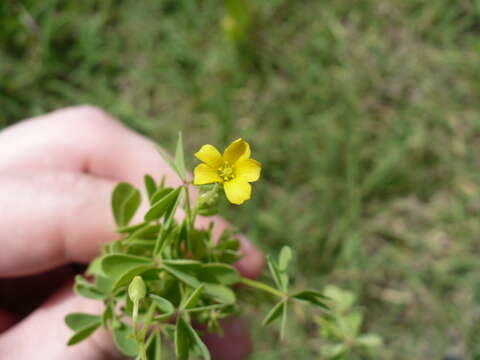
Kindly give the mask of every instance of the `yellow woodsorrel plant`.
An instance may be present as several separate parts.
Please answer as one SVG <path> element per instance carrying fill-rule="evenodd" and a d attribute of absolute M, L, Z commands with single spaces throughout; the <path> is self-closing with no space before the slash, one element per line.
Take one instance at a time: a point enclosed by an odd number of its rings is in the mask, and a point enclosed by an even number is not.
<path fill-rule="evenodd" d="M 194 184 L 200 187 L 200 194 L 194 206 L 190 203 L 189 188 L 192 184 L 187 180 L 185 166 L 182 139 L 180 135 L 174 160 L 164 153 L 165 158 L 184 182 L 176 189 L 165 186 L 164 179 L 158 183 L 149 175 L 145 175 L 145 186 L 150 206 L 141 223 L 129 225 L 141 203 L 140 191 L 128 183 L 121 183 L 114 189 L 111 202 L 119 239 L 104 246 L 101 255 L 91 262 L 84 276 L 78 275 L 75 280 L 75 292 L 81 296 L 102 301 L 105 307 L 102 314 L 73 313 L 66 316 L 65 322 L 74 332 L 67 345 L 73 345 L 85 339 L 101 326 L 110 330 L 116 345 L 123 354 L 141 360 L 158 360 L 162 358 L 162 346 L 169 338 L 174 347 L 176 358 L 183 360 L 198 356 L 204 359 L 210 359 L 209 351 L 202 341 L 200 332 L 192 324 L 205 324 L 208 331 L 221 332 L 220 319 L 241 313 L 238 293 L 255 290 L 266 292 L 274 301 L 272 309 L 263 320 L 264 326 L 281 317 L 281 336 L 285 333 L 288 304 L 293 301 L 309 302 L 327 312 L 326 297 L 314 290 L 290 291 L 287 269 L 292 256 L 291 248 L 283 247 L 277 260 L 267 255 L 268 265 L 274 284 L 268 284 L 242 277 L 232 265 L 240 258 L 239 243 L 231 231 L 225 231 L 216 242 L 212 237 L 212 226 L 207 230 L 194 228 L 196 214 L 209 216 L 214 215 L 223 190 L 231 203 L 240 204 L 251 197 L 251 182 L 259 180 L 261 163 L 250 158 L 250 147 L 243 139 L 235 140 L 222 154 L 211 145 L 205 145 L 194 155 L 203 162 L 195 168 Z M 187 215 L 179 222 L 173 217 L 180 205 Z M 270 301 L 269 297 L 261 297 L 260 301 Z"/>

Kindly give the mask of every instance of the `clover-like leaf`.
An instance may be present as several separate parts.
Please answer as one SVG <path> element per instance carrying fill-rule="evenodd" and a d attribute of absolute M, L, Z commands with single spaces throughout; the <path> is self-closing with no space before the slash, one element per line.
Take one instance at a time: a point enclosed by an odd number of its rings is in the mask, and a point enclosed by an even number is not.
<path fill-rule="evenodd" d="M 112 196 L 111 203 L 115 221 L 118 227 L 122 227 L 128 225 L 141 203 L 141 196 L 139 191 L 131 185 L 127 183 L 119 183 L 113 191 Z"/>

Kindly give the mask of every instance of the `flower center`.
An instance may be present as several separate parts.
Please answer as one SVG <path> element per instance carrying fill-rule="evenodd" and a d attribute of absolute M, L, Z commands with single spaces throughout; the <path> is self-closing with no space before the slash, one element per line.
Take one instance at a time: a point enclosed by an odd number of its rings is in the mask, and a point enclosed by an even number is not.
<path fill-rule="evenodd" d="M 233 179 L 235 177 L 234 170 L 233 166 L 226 162 L 222 164 L 218 170 L 218 173 L 220 177 L 221 177 L 223 181 L 229 181 Z"/>

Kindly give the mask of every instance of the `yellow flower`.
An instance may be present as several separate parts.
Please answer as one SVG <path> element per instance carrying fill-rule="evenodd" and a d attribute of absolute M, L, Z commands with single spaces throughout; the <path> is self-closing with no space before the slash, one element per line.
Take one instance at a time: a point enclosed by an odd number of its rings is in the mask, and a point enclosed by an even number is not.
<path fill-rule="evenodd" d="M 251 195 L 251 187 L 250 183 L 258 180 L 260 176 L 261 164 L 257 161 L 250 158 L 250 149 L 249 144 L 242 139 L 237 139 L 226 148 L 222 156 L 213 145 L 203 145 L 199 151 L 194 155 L 204 163 L 198 165 L 194 171 L 194 184 L 199 185 L 213 183 L 218 183 L 223 184 L 224 190 L 227 197 L 230 202 L 238 205 L 249 199 Z"/>

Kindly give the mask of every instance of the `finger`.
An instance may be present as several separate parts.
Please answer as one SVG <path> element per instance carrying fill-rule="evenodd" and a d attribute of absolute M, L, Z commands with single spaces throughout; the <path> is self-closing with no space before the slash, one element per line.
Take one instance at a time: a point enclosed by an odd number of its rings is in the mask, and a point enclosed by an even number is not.
<path fill-rule="evenodd" d="M 68 260 L 81 261 L 89 261 L 98 251 L 100 243 L 114 239 L 112 219 L 108 205 L 113 184 L 117 181 L 128 181 L 140 187 L 145 173 L 156 175 L 164 174 L 171 186 L 178 185 L 180 180 L 158 155 L 153 143 L 145 138 L 130 131 L 100 110 L 93 107 L 84 106 L 62 110 L 24 122 L 0 133 L 0 172 L 7 173 L 22 171 L 30 172 L 31 177 L 35 171 L 63 171 L 61 177 L 71 176 L 74 180 L 61 179 L 60 190 L 67 199 L 62 200 L 66 210 L 59 214 L 55 213 L 54 205 L 58 205 L 58 190 L 49 198 L 48 194 L 41 194 L 43 202 L 27 202 L 26 196 L 20 196 L 23 212 L 18 209 L 9 216 L 20 234 L 20 250 L 24 250 L 33 241 L 25 239 L 29 234 L 24 230 L 36 228 L 38 233 L 52 235 L 47 237 L 36 238 L 38 250 L 52 260 L 52 267 Z M 239 269 L 247 276 L 255 276 L 260 273 L 263 263 L 263 257 L 256 247 L 243 238 L 239 238 L 245 255 L 238 265 Z M 219 217 L 213 217 L 216 232 L 220 233 L 229 225 Z M 4 195 L 5 191 L 0 191 L 0 199 L 9 195 L 13 211 L 16 205 L 12 198 L 12 193 Z M 29 213 L 34 214 L 34 219 L 25 219 L 24 210 L 33 207 Z M 5 275 L 6 262 L 0 262 L 0 276 Z M 64 183 L 73 182 L 74 186 L 66 191 Z M 12 238 L 2 227 L 0 234 Z M 36 199 L 35 192 L 29 191 L 30 199 Z M 82 197 L 71 193 L 80 189 L 80 195 L 89 195 Z M 52 245 L 47 244 L 53 235 L 55 239 Z M 205 224 L 206 219 L 199 219 L 199 225 Z M 12 185 L 10 191 L 20 191 Z M 88 181 L 84 180 L 88 175 L 92 175 Z M 4 207 L 4 211 L 10 211 L 10 207 Z M 20 256 L 24 256 L 24 251 L 19 251 Z M 196 197 L 196 192 L 192 191 L 192 196 Z M 18 229 L 24 229 L 21 235 Z M 42 258 L 34 254 L 35 259 Z M 28 271 L 39 271 L 32 268 Z"/>
<path fill-rule="evenodd" d="M 46 359 L 93 360 L 120 359 L 122 358 L 116 350 L 109 334 L 105 329 L 100 328 L 90 337 L 84 341 L 72 347 L 66 347 L 68 340 L 74 333 L 64 324 L 64 317 L 71 312 L 80 312 L 92 314 L 99 314 L 102 309 L 102 304 L 96 301 L 85 299 L 74 295 L 71 290 L 71 284 L 68 284 L 33 313 L 22 321 L 2 334 L 0 338 L 0 354 L 9 354 L 9 360 L 20 360 L 33 358 L 42 360 Z"/>
<path fill-rule="evenodd" d="M 27 275 L 47 270 L 69 262 L 87 262 L 99 252 L 101 244 L 115 239 L 113 220 L 109 210 L 110 194 L 114 186 L 114 182 L 79 174 L 51 172 L 25 172 L 21 174 L 4 174 L 0 176 L 0 218 L 2 222 L 0 229 L 1 248 L 0 255 L 0 277 Z"/>
<path fill-rule="evenodd" d="M 223 336 L 219 334 L 211 333 L 206 333 L 202 336 L 203 340 L 209 349 L 214 360 L 228 359 L 231 360 L 244 360 L 251 352 L 253 347 L 251 338 L 245 320 L 241 318 L 230 318 L 224 320 L 221 322 L 224 334 Z"/>

